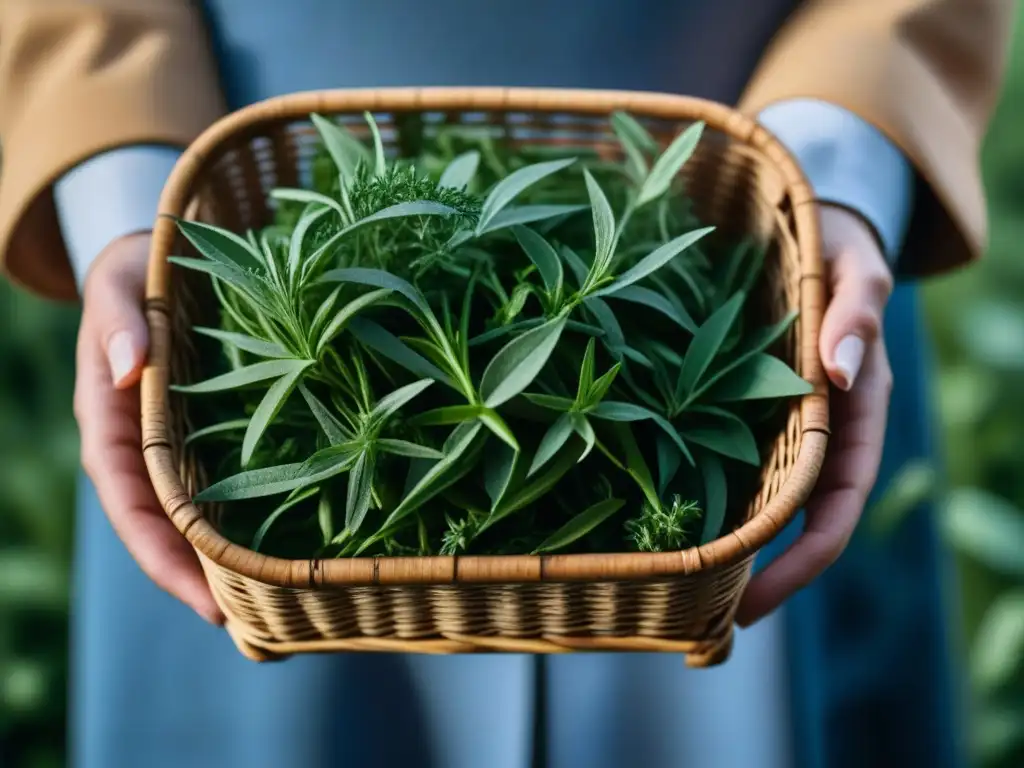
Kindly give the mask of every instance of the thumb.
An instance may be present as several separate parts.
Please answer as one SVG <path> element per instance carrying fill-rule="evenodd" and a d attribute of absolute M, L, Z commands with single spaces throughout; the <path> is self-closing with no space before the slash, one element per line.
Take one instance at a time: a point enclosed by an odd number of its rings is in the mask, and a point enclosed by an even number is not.
<path fill-rule="evenodd" d="M 859 238 L 841 243 L 834 243 L 828 254 L 831 297 L 823 319 L 819 341 L 819 352 L 828 376 L 834 385 L 845 392 L 852 388 L 860 371 L 867 350 L 878 337 L 881 331 L 885 308 L 892 290 L 893 278 L 880 250 L 872 240 Z"/>
<path fill-rule="evenodd" d="M 149 343 L 148 329 L 143 310 L 146 259 L 148 250 L 148 238 L 138 237 L 116 242 L 99 258 L 90 273 L 85 292 L 85 300 L 96 337 L 101 343 L 114 387 L 118 389 L 130 388 L 138 382 L 145 362 Z"/>

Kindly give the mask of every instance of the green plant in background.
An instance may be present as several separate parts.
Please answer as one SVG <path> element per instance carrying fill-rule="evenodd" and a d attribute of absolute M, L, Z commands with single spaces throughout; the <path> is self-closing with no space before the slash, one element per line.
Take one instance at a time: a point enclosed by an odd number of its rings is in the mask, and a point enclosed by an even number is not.
<path fill-rule="evenodd" d="M 532 162 L 461 127 L 455 135 L 471 148 L 452 155 L 448 129 L 424 141 L 428 153 L 389 161 L 373 116 L 366 115 L 373 146 L 366 147 L 343 127 L 313 115 L 324 147 L 315 165 L 313 189 L 274 189 L 279 206 L 275 224 L 258 232 L 237 233 L 185 220 L 177 225 L 203 258 L 170 258 L 175 264 L 210 276 L 222 314 L 221 327 L 194 329 L 222 345 L 202 360 L 209 379 L 175 389 L 200 398 L 211 416 L 191 439 L 215 439 L 231 453 L 197 501 L 246 503 L 241 513 L 228 503 L 225 529 L 260 523 L 254 532 L 234 530 L 241 542 L 274 554 L 312 555 L 504 553 L 678 548 L 718 536 L 727 517 L 727 487 L 749 487 L 760 464 L 758 438 L 768 438 L 782 401 L 812 388 L 770 351 L 791 327 L 795 312 L 771 324 L 762 323 L 747 298 L 757 287 L 765 248 L 749 243 L 709 242 L 681 189 L 678 172 L 697 147 L 704 126 L 698 123 L 683 131 L 663 152 L 638 121 L 619 113 L 611 121 L 627 159 L 622 165 L 573 156 Z M 477 177 L 485 154 L 491 160 L 486 182 Z"/>

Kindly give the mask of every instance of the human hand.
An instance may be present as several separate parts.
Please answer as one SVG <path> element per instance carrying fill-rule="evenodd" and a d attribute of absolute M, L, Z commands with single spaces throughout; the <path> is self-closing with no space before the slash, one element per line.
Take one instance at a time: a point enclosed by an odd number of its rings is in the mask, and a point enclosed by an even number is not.
<path fill-rule="evenodd" d="M 113 241 L 92 264 L 84 285 L 84 305 L 77 346 L 77 372 L 73 407 L 80 428 L 82 465 L 95 486 L 100 501 L 114 529 L 140 567 L 155 583 L 187 604 L 208 621 L 220 625 L 224 617 L 214 601 L 193 548 L 167 518 L 155 494 L 144 461 L 141 442 L 139 382 L 148 347 L 148 329 L 142 309 L 150 239 L 149 234 L 135 234 Z"/>
<path fill-rule="evenodd" d="M 819 480 L 806 505 L 804 532 L 789 548 L 751 581 L 742 599 L 737 616 L 738 624 L 746 627 L 776 609 L 786 599 L 821 575 L 841 555 L 854 531 L 876 479 L 882 453 L 893 377 L 881 331 L 884 310 L 893 288 L 893 277 L 873 231 L 861 218 L 845 209 L 824 205 L 820 209 L 821 235 L 831 297 L 821 327 L 819 346 L 822 361 L 835 390 L 830 400 L 830 440 Z"/>

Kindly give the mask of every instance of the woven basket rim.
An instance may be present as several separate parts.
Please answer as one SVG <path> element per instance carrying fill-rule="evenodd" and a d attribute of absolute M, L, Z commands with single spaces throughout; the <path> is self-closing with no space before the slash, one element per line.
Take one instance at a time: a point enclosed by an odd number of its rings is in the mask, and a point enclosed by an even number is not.
<path fill-rule="evenodd" d="M 237 574 L 271 586 L 301 588 L 331 585 L 494 583 L 522 583 L 544 581 L 639 580 L 721 569 L 751 556 L 777 536 L 793 518 L 812 490 L 823 462 L 828 436 L 828 383 L 817 353 L 817 333 L 823 306 L 822 253 L 812 190 L 794 158 L 770 132 L 750 117 L 729 106 L 696 97 L 649 92 L 543 88 L 434 87 L 324 90 L 294 93 L 257 102 L 230 113 L 207 128 L 181 155 L 162 191 L 151 243 L 145 309 L 150 330 L 150 353 L 141 380 L 143 453 L 151 480 L 166 515 L 202 557 Z M 618 109 L 653 119 L 698 120 L 763 154 L 780 174 L 791 205 L 801 270 L 800 350 L 801 373 L 815 388 L 800 401 L 802 444 L 786 480 L 766 505 L 740 527 L 711 542 L 677 552 L 549 555 L 392 557 L 384 556 L 291 560 L 260 554 L 228 540 L 204 517 L 189 496 L 176 465 L 168 432 L 170 337 L 170 265 L 166 260 L 175 237 L 173 217 L 184 217 L 197 179 L 223 148 L 258 126 L 307 119 L 310 113 L 394 112 L 544 112 L 601 115 Z"/>

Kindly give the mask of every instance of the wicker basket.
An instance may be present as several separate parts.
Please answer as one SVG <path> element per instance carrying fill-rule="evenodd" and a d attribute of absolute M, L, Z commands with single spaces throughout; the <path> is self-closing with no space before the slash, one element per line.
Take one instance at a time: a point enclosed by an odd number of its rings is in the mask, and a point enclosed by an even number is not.
<path fill-rule="evenodd" d="M 585 144 L 614 152 L 607 116 L 623 109 L 645 122 L 656 137 L 667 141 L 690 121 L 706 121 L 700 149 L 683 170 L 701 218 L 723 230 L 758 234 L 771 242 L 766 269 L 768 312 L 779 315 L 795 307 L 801 315 L 788 341 L 791 364 L 816 387 L 814 393 L 794 402 L 764 465 L 760 491 L 721 539 L 677 553 L 525 556 L 393 557 L 288 561 L 265 556 L 230 542 L 216 530 L 216 510 L 199 509 L 190 498 L 204 483 L 203 471 L 182 443 L 189 424 L 185 400 L 168 392 L 168 384 L 190 381 L 190 325 L 204 305 L 189 277 L 167 263 L 166 256 L 188 251 L 171 218 L 159 217 L 153 235 L 147 297 L 152 349 L 142 380 L 142 423 L 145 458 L 159 498 L 170 519 L 196 549 L 235 643 L 248 658 L 266 660 L 303 652 L 338 651 L 463 652 L 678 651 L 691 667 L 718 664 L 729 656 L 735 610 L 751 572 L 754 555 L 791 520 L 816 481 L 827 443 L 827 384 L 816 350 L 824 297 L 818 228 L 809 187 L 785 149 L 757 123 L 728 107 L 698 99 L 647 93 L 512 89 L 441 89 L 352 90 L 295 94 L 258 103 L 227 116 L 207 130 L 182 156 L 162 194 L 160 212 L 234 228 L 258 226 L 268 217 L 267 192 L 276 185 L 296 186 L 310 161 L 315 137 L 307 117 L 312 112 L 357 120 L 365 109 L 374 113 L 389 146 L 401 145 L 402 115 L 418 114 L 420 126 L 454 123 L 490 125 L 504 141 Z"/>

